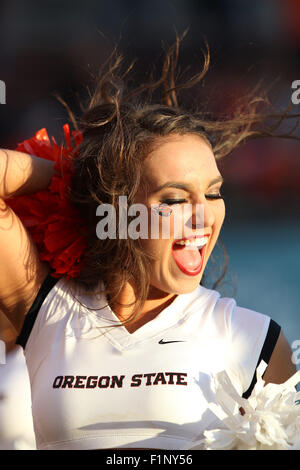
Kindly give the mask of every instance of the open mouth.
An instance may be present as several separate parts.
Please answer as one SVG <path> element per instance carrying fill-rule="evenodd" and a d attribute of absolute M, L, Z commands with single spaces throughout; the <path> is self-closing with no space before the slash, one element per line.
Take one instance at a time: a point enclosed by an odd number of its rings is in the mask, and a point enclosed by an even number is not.
<path fill-rule="evenodd" d="M 179 240 L 175 240 L 172 245 L 172 254 L 175 261 L 177 265 L 182 272 L 187 275 L 192 276 L 198 275 L 201 271 L 203 265 L 203 261 L 205 254 L 206 246 L 209 239 L 209 235 L 205 235 L 200 237 L 192 236 L 194 237 L 189 237 Z"/>

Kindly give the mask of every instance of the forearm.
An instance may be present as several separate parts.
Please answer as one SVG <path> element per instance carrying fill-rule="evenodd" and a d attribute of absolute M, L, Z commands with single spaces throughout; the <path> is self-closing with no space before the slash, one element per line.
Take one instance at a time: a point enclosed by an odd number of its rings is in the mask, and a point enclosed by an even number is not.
<path fill-rule="evenodd" d="M 49 185 L 54 172 L 54 162 L 50 161 L 21 152 L 3 149 L 0 149 L 0 199 L 7 199 L 14 196 L 34 193 L 46 189 Z"/>

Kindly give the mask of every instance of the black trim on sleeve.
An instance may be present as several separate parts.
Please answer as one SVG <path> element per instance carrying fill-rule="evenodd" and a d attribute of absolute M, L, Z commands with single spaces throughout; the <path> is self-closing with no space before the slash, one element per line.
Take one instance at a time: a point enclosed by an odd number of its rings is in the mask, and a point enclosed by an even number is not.
<path fill-rule="evenodd" d="M 257 368 L 261 361 L 262 360 L 268 364 L 278 339 L 281 329 L 281 328 L 275 321 L 271 319 L 266 337 L 256 367 Z M 254 375 L 250 385 L 246 392 L 243 393 L 242 397 L 247 399 L 251 394 L 254 387 L 257 381 L 256 370 L 255 371 Z"/>
<path fill-rule="evenodd" d="M 18 344 L 25 349 L 25 347 L 37 316 L 41 306 L 47 295 L 57 282 L 60 278 L 55 278 L 48 274 L 41 286 L 33 303 L 25 317 L 25 319 L 20 333 L 16 340 L 16 344 Z"/>

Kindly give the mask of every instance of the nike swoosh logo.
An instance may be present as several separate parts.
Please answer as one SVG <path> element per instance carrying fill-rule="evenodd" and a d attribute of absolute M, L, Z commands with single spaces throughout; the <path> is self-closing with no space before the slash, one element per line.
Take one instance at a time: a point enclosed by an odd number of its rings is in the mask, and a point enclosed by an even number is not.
<path fill-rule="evenodd" d="M 164 341 L 162 338 L 159 342 L 159 344 L 167 344 L 172 343 L 183 342 L 187 342 L 183 340 L 165 341 Z"/>

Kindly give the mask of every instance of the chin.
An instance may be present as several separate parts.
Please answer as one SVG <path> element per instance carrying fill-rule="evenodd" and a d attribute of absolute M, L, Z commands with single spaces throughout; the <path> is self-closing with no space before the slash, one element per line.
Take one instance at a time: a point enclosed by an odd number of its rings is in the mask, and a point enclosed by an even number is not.
<path fill-rule="evenodd" d="M 162 287 L 162 284 L 160 284 L 160 289 L 164 291 L 165 293 L 177 295 L 190 293 L 191 292 L 195 290 L 199 285 L 201 281 L 203 273 L 200 274 L 202 275 L 198 275 L 194 277 L 188 278 L 190 279 L 183 278 L 174 280 L 172 283 L 169 282 Z"/>

